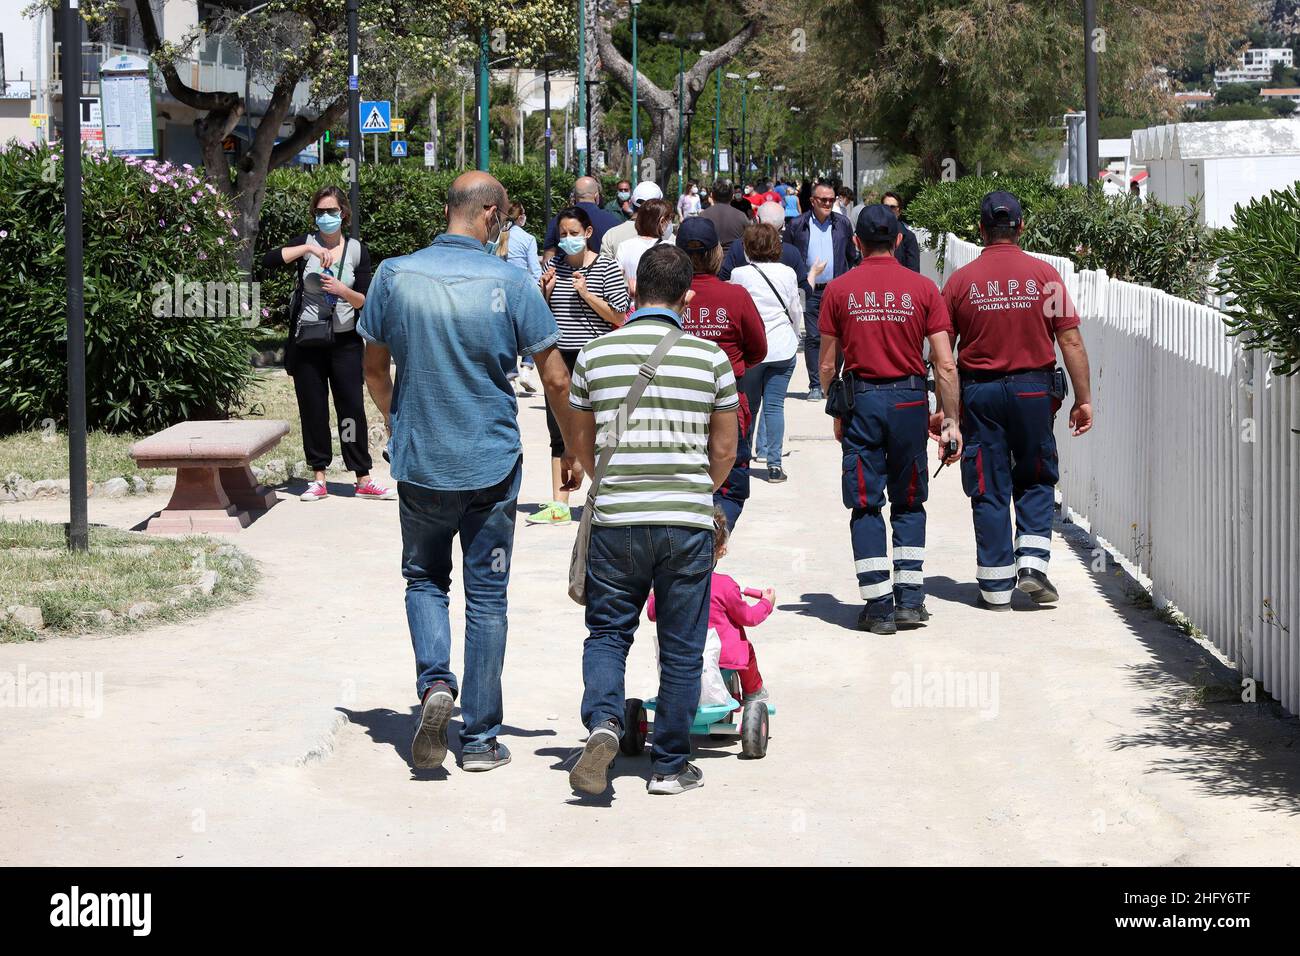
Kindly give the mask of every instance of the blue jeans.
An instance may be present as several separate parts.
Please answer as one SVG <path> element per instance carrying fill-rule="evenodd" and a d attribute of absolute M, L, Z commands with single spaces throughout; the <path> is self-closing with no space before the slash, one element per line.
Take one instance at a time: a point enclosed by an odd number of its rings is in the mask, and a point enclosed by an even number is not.
<path fill-rule="evenodd" d="M 769 467 L 780 467 L 784 433 L 784 403 L 796 364 L 795 357 L 779 362 L 765 362 L 747 371 L 745 376 L 751 414 L 758 422 L 755 447 L 758 457 L 764 458 Z"/>
<path fill-rule="evenodd" d="M 517 499 L 522 473 L 522 456 L 504 480 L 493 487 L 471 491 L 437 491 L 399 481 L 399 513 L 403 544 L 402 574 L 406 580 L 406 612 L 416 661 L 417 693 L 421 699 L 432 684 L 443 680 L 460 699 L 462 752 L 474 753 L 489 750 L 498 733 L 503 718 L 501 680 L 507 636 L 507 598 Z M 460 534 L 466 607 L 463 694 L 450 667 L 451 632 L 448 612 L 452 565 L 452 542 Z"/>
<path fill-rule="evenodd" d="M 584 691 L 580 716 L 589 730 L 610 719 L 623 726 L 625 666 L 643 607 L 652 589 L 656 595 L 660 675 L 652 745 L 653 773 L 672 774 L 682 771 L 691 753 L 689 732 L 699 700 L 702 658 L 707 633 L 711 575 L 714 561 L 713 531 L 675 526 L 640 525 L 621 527 L 593 526 L 586 581 L 586 624 L 590 632 L 583 649 Z"/>

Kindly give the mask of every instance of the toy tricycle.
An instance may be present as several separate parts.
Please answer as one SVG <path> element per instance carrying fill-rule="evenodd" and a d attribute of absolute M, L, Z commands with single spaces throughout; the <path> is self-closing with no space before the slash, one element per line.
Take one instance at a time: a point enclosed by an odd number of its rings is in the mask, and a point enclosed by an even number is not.
<path fill-rule="evenodd" d="M 738 672 L 723 669 L 722 673 L 732 698 L 727 703 L 703 705 L 696 712 L 690 731 L 693 736 L 728 737 L 739 736 L 744 757 L 755 759 L 765 757 L 768 745 L 770 716 L 775 714 L 776 707 L 767 701 L 740 702 L 743 698 Z M 643 752 L 653 725 L 649 715 L 656 710 L 656 699 L 627 698 L 625 706 L 623 725 L 625 729 L 620 744 L 621 753 L 636 757 Z"/>

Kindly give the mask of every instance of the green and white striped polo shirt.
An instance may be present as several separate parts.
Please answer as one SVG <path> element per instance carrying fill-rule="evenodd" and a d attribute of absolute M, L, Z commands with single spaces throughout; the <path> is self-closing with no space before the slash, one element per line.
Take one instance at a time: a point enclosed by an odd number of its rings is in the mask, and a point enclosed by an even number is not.
<path fill-rule="evenodd" d="M 712 481 L 708 473 L 708 424 L 712 412 L 738 408 L 739 402 L 735 378 L 727 355 L 714 343 L 686 334 L 668 352 L 622 432 L 622 437 L 600 486 L 587 500 L 595 499 L 592 523 L 603 526 L 638 525 L 674 525 L 709 529 L 713 527 Z M 596 454 L 618 429 L 617 414 L 639 369 L 672 326 L 667 318 L 641 317 L 586 344 L 580 351 L 571 378 L 570 403 L 575 409 L 594 412 L 597 427 Z"/>

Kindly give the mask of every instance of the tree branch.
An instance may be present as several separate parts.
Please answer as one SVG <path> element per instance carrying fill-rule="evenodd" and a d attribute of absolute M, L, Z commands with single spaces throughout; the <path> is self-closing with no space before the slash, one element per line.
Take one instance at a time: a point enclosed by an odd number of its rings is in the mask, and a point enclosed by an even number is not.
<path fill-rule="evenodd" d="M 331 103 L 315 120 L 308 120 L 300 115 L 294 118 L 294 132 L 273 148 L 270 157 L 270 168 L 274 169 L 288 161 L 299 152 L 304 146 L 318 138 L 345 114 L 348 104 L 348 98 L 345 93 Z"/>
<path fill-rule="evenodd" d="M 231 92 L 203 92 L 195 89 L 182 81 L 172 62 L 155 60 L 170 94 L 178 101 L 197 110 L 212 111 L 229 111 L 234 113 L 237 120 L 245 108 L 239 95 Z M 136 0 L 136 7 L 146 48 L 152 54 L 158 53 L 163 45 L 162 39 L 150 0 Z"/>

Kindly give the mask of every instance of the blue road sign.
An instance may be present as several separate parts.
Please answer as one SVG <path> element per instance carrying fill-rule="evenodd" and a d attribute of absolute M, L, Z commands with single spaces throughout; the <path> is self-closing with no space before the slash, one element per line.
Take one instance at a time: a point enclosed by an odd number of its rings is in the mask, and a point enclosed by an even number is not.
<path fill-rule="evenodd" d="M 346 138 L 336 140 L 336 146 L 341 150 L 346 151 L 350 146 L 350 140 Z"/>
<path fill-rule="evenodd" d="M 644 140 L 639 138 L 635 140 L 631 139 L 627 140 L 627 146 L 629 154 L 642 155 L 644 154 Z"/>
<path fill-rule="evenodd" d="M 391 157 L 402 158 L 408 156 L 408 145 L 406 141 L 402 140 L 393 140 L 390 145 Z"/>
<path fill-rule="evenodd" d="M 382 134 L 391 132 L 391 101 L 361 101 L 359 113 L 361 120 L 361 134 Z"/>
<path fill-rule="evenodd" d="M 350 91 L 355 90 L 359 90 L 359 78 L 355 75 L 350 75 L 348 79 L 348 86 Z"/>

